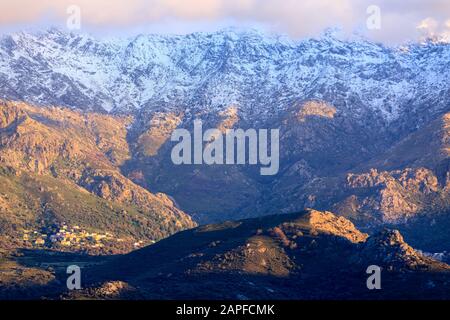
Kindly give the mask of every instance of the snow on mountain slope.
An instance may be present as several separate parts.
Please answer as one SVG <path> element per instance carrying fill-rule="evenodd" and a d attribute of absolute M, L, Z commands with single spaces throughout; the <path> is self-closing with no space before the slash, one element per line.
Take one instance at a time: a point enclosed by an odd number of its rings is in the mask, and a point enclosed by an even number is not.
<path fill-rule="evenodd" d="M 53 29 L 34 34 L 20 33 L 0 37 L 0 98 L 21 100 L 40 105 L 54 104 L 97 111 L 128 112 L 142 108 L 156 109 L 167 108 L 218 111 L 232 105 L 238 106 L 241 118 L 260 119 L 276 114 L 292 105 L 298 100 L 313 99 L 323 100 L 335 106 L 339 114 L 349 115 L 356 119 L 364 119 L 368 112 L 384 122 L 396 121 L 404 113 L 413 113 L 424 108 L 431 114 L 442 111 L 447 107 L 442 96 L 449 96 L 450 45 L 443 43 L 412 44 L 405 47 L 390 48 L 360 39 L 343 41 L 331 33 L 325 33 L 320 39 L 308 39 L 297 42 L 278 36 L 270 36 L 254 31 L 226 30 L 214 33 L 197 33 L 183 36 L 169 35 L 140 35 L 131 39 L 110 39 L 98 40 L 89 36 L 65 33 Z"/>

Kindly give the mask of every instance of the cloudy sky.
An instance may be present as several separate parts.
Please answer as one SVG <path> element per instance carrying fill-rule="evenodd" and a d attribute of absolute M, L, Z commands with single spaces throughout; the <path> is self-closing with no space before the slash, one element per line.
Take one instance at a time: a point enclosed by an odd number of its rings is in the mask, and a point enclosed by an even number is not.
<path fill-rule="evenodd" d="M 426 36 L 437 36 L 450 38 L 450 0 L 0 0 L 0 31 L 7 32 L 23 29 L 38 29 L 54 26 L 62 29 L 67 27 L 69 20 L 69 26 L 74 27 L 79 8 L 81 23 L 81 31 L 111 35 L 125 33 L 129 34 L 145 32 L 170 33 L 186 33 L 196 31 L 212 31 L 231 26 L 245 28 L 250 27 L 272 32 L 287 34 L 294 38 L 299 38 L 319 35 L 325 28 L 338 27 L 348 33 L 358 32 L 378 41 L 398 43 L 419 39 Z"/>

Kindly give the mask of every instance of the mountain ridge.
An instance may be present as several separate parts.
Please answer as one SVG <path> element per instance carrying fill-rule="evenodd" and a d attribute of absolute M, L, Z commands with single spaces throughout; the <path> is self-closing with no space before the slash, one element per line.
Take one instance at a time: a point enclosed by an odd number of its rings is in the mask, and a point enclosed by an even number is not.
<path fill-rule="evenodd" d="M 273 36 L 265 36 L 257 32 L 232 30 L 209 33 L 197 33 L 183 36 L 141 35 L 131 39 L 119 40 L 99 40 L 85 35 L 69 34 L 53 29 L 39 34 L 19 33 L 3 37 L 0 46 L 1 61 L 0 72 L 4 87 L 1 94 L 4 98 L 46 105 L 56 105 L 83 108 L 95 106 L 96 110 L 101 106 L 108 110 L 131 112 L 137 109 L 173 108 L 177 104 L 201 109 L 219 110 L 232 104 L 239 106 L 244 117 L 261 118 L 284 109 L 300 97 L 322 99 L 338 106 L 338 111 L 360 117 L 367 111 L 372 112 L 383 121 L 396 121 L 410 101 L 425 99 L 420 94 L 424 87 L 445 92 L 447 70 L 445 58 L 449 45 L 429 42 L 394 48 L 387 47 L 364 40 L 341 40 L 331 33 L 325 33 L 322 38 L 301 40 L 297 42 Z M 345 89 L 347 97 L 355 100 L 352 107 L 331 94 L 343 95 L 339 88 Z M 26 73 L 25 82 L 19 84 L 13 76 Z M 436 108 L 442 108 L 441 103 L 433 96 L 426 99 L 437 102 Z M 277 91 L 277 96 L 268 94 Z M 356 104 L 366 105 L 364 109 Z"/>

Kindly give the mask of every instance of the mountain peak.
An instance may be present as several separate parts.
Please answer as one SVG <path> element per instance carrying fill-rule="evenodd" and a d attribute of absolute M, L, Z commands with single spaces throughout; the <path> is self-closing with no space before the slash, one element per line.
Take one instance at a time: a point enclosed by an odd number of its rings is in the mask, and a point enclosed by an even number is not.
<path fill-rule="evenodd" d="M 329 234 L 345 238 L 350 241 L 354 243 L 364 242 L 368 238 L 368 234 L 364 234 L 357 230 L 353 223 L 345 218 L 336 216 L 330 212 L 323 212 L 310 209 L 307 215 L 310 224 L 312 228 L 318 231 Z"/>
<path fill-rule="evenodd" d="M 442 267 L 447 270 L 450 270 L 450 267 L 444 264 L 434 261 L 418 252 L 405 242 L 403 237 L 399 231 L 397 230 L 384 229 L 369 238 L 363 247 L 362 254 L 365 257 L 362 259 L 369 262 L 374 261 L 383 261 L 382 264 L 391 270 L 398 269 L 421 270 Z"/>

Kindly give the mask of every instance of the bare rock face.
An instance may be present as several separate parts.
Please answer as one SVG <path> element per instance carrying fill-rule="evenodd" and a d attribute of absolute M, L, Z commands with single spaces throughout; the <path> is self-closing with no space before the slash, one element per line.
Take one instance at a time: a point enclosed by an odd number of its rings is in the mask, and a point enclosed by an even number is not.
<path fill-rule="evenodd" d="M 124 299 L 131 294 L 135 289 L 127 283 L 119 281 L 111 281 L 113 282 L 108 282 L 103 284 L 100 288 L 98 288 L 96 293 L 95 294 L 105 299 Z"/>
<path fill-rule="evenodd" d="M 16 106 L 12 106 L 7 103 L 8 102 L 2 101 L 0 103 L 1 108 L 0 115 L 0 127 L 1 129 L 5 129 L 22 118 L 26 116 L 25 112 Z"/>
<path fill-rule="evenodd" d="M 109 117 L 99 114 L 85 114 L 67 109 L 57 108 L 38 108 L 22 103 L 5 102 L 1 109 L 10 111 L 19 110 L 16 119 L 1 135 L 3 148 L 2 155 L 2 165 L 10 166 L 32 172 L 37 170 L 41 174 L 47 173 L 53 168 L 67 169 L 69 163 L 71 168 L 80 167 L 87 165 L 112 168 L 123 163 L 128 157 L 128 146 L 126 142 L 126 126 L 131 119 L 125 118 Z"/>
<path fill-rule="evenodd" d="M 363 242 L 367 239 L 368 235 L 360 232 L 354 225 L 354 224 L 347 219 L 343 217 L 338 217 L 330 212 L 322 212 L 314 210 L 311 210 L 309 214 L 309 222 L 312 228 L 318 231 L 325 233 L 331 234 L 336 236 L 345 238 L 354 243 L 358 243 Z"/>
<path fill-rule="evenodd" d="M 369 196 L 356 197 L 361 208 L 366 207 L 366 210 L 371 210 L 380 213 L 380 218 L 383 222 L 394 223 L 398 223 L 405 222 L 409 219 L 426 210 L 428 206 L 432 206 L 431 202 L 434 198 L 438 198 L 439 194 L 443 191 L 436 176 L 431 170 L 424 168 L 409 169 L 387 172 L 380 172 L 372 169 L 370 173 L 364 174 L 349 174 L 347 177 L 347 187 L 358 194 L 360 190 L 374 190 Z"/>
<path fill-rule="evenodd" d="M 336 108 L 322 101 L 308 101 L 304 103 L 300 110 L 297 114 L 297 119 L 302 122 L 305 122 L 308 117 L 321 117 L 326 118 L 333 119 L 337 112 Z"/>
<path fill-rule="evenodd" d="M 238 107 L 234 106 L 229 106 L 228 108 L 224 110 L 219 113 L 220 121 L 219 126 L 218 124 L 217 129 L 224 134 L 225 134 L 227 130 L 235 128 L 235 127 L 239 122 L 240 118 L 239 117 L 239 111 Z"/>
<path fill-rule="evenodd" d="M 161 112 L 156 112 L 158 113 L 153 114 L 149 122 L 148 129 L 139 136 L 136 143 L 137 152 L 143 156 L 151 157 L 157 155 L 159 150 L 170 138 L 173 131 L 181 124 L 182 120 L 182 115 L 176 114 L 172 112 L 165 113 Z"/>
<path fill-rule="evenodd" d="M 430 220 L 434 219 L 433 215 L 439 216 L 448 211 L 448 178 L 449 174 L 448 155 L 448 114 L 445 114 L 417 131 L 407 136 L 389 149 L 362 166 L 358 171 L 363 173 L 349 173 L 346 177 L 345 187 L 346 199 L 334 205 L 340 213 L 346 211 L 372 216 L 383 223 L 405 224 L 412 220 L 425 216 L 429 216 Z M 383 168 L 381 169 L 367 169 L 367 168 Z"/>
<path fill-rule="evenodd" d="M 117 281 L 119 282 L 110 282 L 103 285 L 100 290 L 100 293 L 105 295 L 108 296 L 118 296 L 122 290 L 123 290 L 128 287 L 127 284 Z"/>

